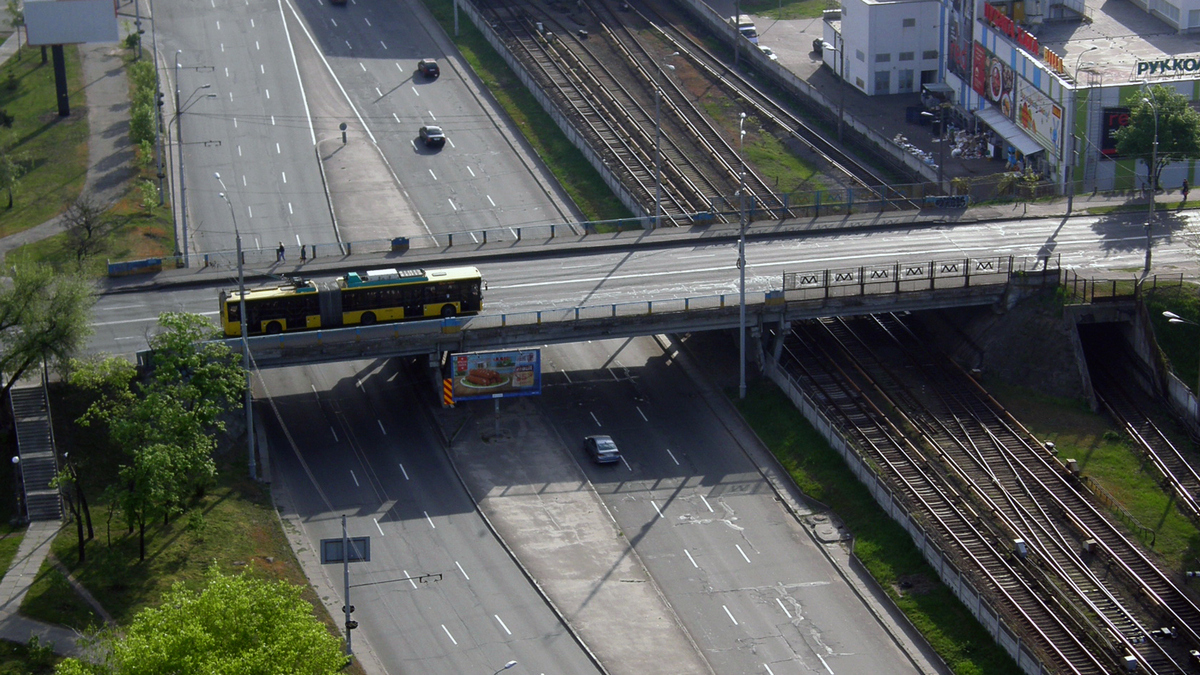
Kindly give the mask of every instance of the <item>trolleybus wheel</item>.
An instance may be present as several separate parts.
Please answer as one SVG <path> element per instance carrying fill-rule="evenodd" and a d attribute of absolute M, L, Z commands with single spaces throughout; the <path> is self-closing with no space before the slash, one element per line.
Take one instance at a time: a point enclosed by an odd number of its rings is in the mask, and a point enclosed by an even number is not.
<path fill-rule="evenodd" d="M 372 312 L 366 312 L 361 316 L 360 323 L 364 325 L 371 325 L 376 323 L 376 315 Z"/>
<path fill-rule="evenodd" d="M 456 315 L 457 311 L 454 305 L 450 304 L 442 305 L 441 312 L 441 317 L 446 318 L 452 317 Z"/>
<path fill-rule="evenodd" d="M 266 334 L 278 334 L 283 331 L 283 327 L 278 321 L 272 321 L 267 324 L 266 329 Z"/>

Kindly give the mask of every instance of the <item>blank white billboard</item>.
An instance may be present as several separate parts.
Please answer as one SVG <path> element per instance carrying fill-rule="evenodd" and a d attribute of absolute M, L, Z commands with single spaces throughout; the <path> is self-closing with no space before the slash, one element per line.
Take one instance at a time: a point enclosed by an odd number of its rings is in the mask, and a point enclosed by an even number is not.
<path fill-rule="evenodd" d="M 24 4 L 24 14 L 28 43 L 35 46 L 86 43 L 114 43 L 119 41 L 115 0 L 27 0 Z"/>

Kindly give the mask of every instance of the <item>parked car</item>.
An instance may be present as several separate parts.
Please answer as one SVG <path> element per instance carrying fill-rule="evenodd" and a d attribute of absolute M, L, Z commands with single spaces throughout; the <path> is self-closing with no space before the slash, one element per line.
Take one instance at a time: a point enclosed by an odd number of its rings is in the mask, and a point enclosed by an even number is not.
<path fill-rule="evenodd" d="M 433 59 L 423 59 L 418 62 L 417 67 L 418 72 L 429 79 L 437 79 L 441 73 L 437 62 Z"/>
<path fill-rule="evenodd" d="M 761 52 L 768 58 L 773 61 L 778 61 L 778 57 L 773 51 L 770 47 L 759 45 L 758 47 Z"/>
<path fill-rule="evenodd" d="M 425 146 L 430 147 L 440 147 L 444 146 L 446 139 L 441 127 L 430 125 L 426 125 L 419 128 L 419 137 Z"/>
<path fill-rule="evenodd" d="M 620 453 L 614 441 L 607 435 L 592 435 L 584 438 L 584 448 L 596 463 L 611 463 L 621 461 Z"/>

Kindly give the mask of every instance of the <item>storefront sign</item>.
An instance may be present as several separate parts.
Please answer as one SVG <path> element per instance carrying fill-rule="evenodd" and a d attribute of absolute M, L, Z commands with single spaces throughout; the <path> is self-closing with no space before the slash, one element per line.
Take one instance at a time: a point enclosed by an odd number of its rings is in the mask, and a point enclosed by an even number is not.
<path fill-rule="evenodd" d="M 964 81 L 970 81 L 972 76 L 972 55 L 974 12 L 974 2 L 970 0 L 953 0 L 949 16 L 948 43 L 949 56 L 947 65 L 949 70 Z"/>
<path fill-rule="evenodd" d="M 1190 57 L 1177 57 L 1147 61 L 1138 61 L 1136 65 L 1136 77 L 1154 76 L 1165 77 L 1175 75 L 1185 75 L 1200 72 L 1200 55 Z"/>
<path fill-rule="evenodd" d="M 1022 81 L 1016 92 L 1017 108 L 1015 122 L 1052 155 L 1058 157 L 1061 143 L 1063 120 L 1063 109 L 1054 103 L 1051 99 L 1027 82 Z"/>
<path fill-rule="evenodd" d="M 1102 112 L 1100 148 L 1100 153 L 1106 157 L 1115 159 L 1119 157 L 1116 148 L 1117 144 L 1115 134 L 1118 130 L 1128 125 L 1130 120 L 1130 108 L 1105 108 Z"/>
<path fill-rule="evenodd" d="M 1040 46 L 1037 38 L 1019 26 L 1001 10 L 990 4 L 985 3 L 985 19 L 998 30 L 1006 35 L 1031 54 L 1040 56 Z"/>

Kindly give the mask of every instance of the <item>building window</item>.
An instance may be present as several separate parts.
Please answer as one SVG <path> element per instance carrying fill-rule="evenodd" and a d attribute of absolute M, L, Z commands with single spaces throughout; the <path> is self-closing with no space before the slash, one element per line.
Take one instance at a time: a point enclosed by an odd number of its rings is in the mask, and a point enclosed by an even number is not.
<path fill-rule="evenodd" d="M 939 55 L 938 50 L 927 50 L 922 52 L 922 59 L 927 60 L 936 60 Z"/>
<path fill-rule="evenodd" d="M 914 61 L 914 52 L 900 52 L 898 56 L 898 61 L 904 62 L 905 61 Z"/>
<path fill-rule="evenodd" d="M 915 18 L 904 18 L 903 21 L 903 27 L 915 27 L 916 23 Z"/>
<path fill-rule="evenodd" d="M 1189 15 L 1189 23 L 1188 27 L 1200 27 L 1200 10 L 1190 10 Z"/>
<path fill-rule="evenodd" d="M 858 61 L 863 62 L 865 61 L 865 53 L 861 50 L 856 50 L 856 57 Z"/>
<path fill-rule="evenodd" d="M 887 70 L 875 71 L 875 89 L 874 93 L 877 95 L 892 93 L 890 91 L 890 78 L 891 72 Z"/>
<path fill-rule="evenodd" d="M 898 89 L 897 93 L 911 93 L 915 91 L 914 86 L 914 70 L 910 69 L 901 69 L 898 74 L 898 81 L 897 83 Z"/>
<path fill-rule="evenodd" d="M 886 63 L 891 61 L 891 53 L 880 53 L 875 55 L 875 63 Z"/>

